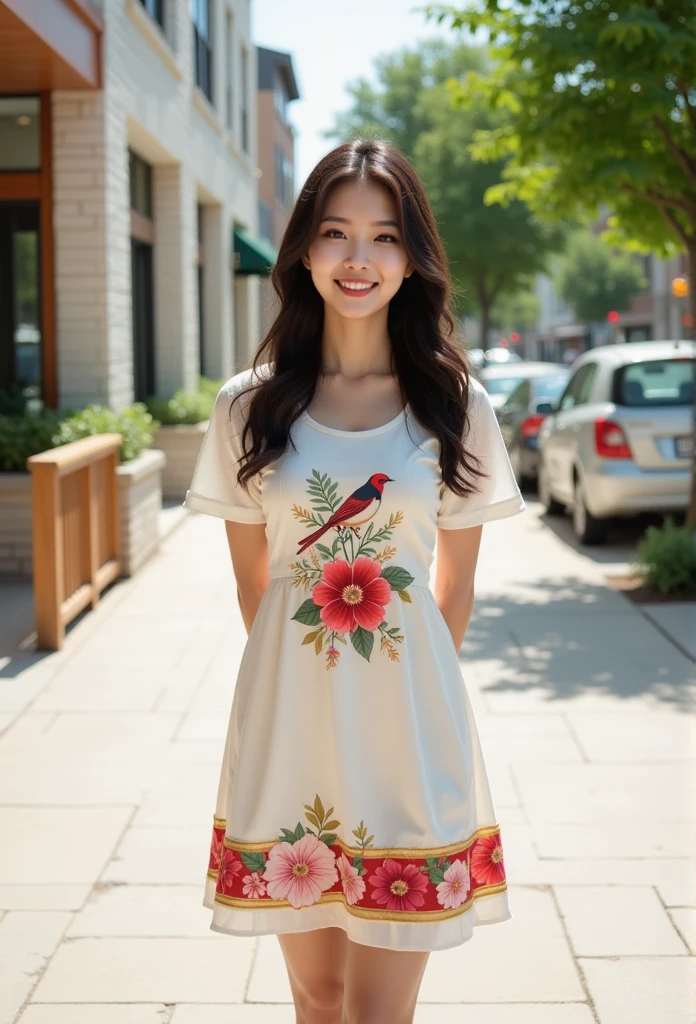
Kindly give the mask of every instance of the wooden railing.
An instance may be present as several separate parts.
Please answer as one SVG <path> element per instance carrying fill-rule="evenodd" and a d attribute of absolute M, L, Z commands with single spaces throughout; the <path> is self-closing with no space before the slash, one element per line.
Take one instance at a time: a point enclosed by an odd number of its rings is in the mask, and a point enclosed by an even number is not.
<path fill-rule="evenodd" d="M 121 434 L 104 434 L 90 437 L 37 454 L 27 459 L 27 468 L 32 474 L 33 557 L 33 582 L 37 644 L 39 649 L 58 650 L 63 646 L 66 626 L 87 606 L 96 607 L 102 590 L 120 574 L 120 531 L 116 472 L 122 440 Z"/>

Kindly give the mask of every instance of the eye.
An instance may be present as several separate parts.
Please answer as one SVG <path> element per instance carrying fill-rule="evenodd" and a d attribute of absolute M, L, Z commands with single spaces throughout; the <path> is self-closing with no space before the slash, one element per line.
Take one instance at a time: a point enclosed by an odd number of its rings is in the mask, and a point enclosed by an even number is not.
<path fill-rule="evenodd" d="M 341 235 L 344 233 L 337 229 L 329 229 L 324 233 L 324 237 L 330 237 L 335 234 L 337 235 Z"/>
<path fill-rule="evenodd" d="M 383 233 L 377 237 L 377 240 L 387 240 L 393 242 L 398 243 L 398 239 L 392 235 L 387 233 Z"/>

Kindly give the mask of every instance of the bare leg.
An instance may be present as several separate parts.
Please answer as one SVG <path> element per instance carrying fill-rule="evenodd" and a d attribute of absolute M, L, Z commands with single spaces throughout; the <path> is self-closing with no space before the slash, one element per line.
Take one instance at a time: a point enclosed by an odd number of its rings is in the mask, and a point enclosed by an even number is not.
<path fill-rule="evenodd" d="M 343 990 L 348 941 L 343 929 L 333 927 L 302 933 L 277 935 L 284 956 L 296 1011 L 296 1024 L 341 1024 L 342 1018 Z"/>
<path fill-rule="evenodd" d="M 419 990 L 429 956 L 429 952 L 407 951 L 397 951 L 354 943 L 349 940 L 346 967 L 343 1018 L 342 1024 L 412 1024 Z"/>

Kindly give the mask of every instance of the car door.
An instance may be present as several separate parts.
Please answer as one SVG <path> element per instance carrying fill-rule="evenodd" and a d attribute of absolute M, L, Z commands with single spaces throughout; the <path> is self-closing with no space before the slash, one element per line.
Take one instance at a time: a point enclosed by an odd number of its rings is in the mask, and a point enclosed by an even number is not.
<path fill-rule="evenodd" d="M 503 438 L 508 449 L 513 445 L 520 424 L 527 414 L 530 400 L 531 388 L 530 379 L 525 379 L 516 387 L 508 397 L 504 406 L 498 411 L 498 418 Z"/>
<path fill-rule="evenodd" d="M 547 469 L 549 482 L 555 496 L 562 502 L 570 503 L 573 498 L 573 484 L 572 473 L 579 430 L 580 419 L 578 411 L 587 397 L 589 387 L 596 371 L 596 363 L 585 363 L 577 368 L 570 378 L 554 415 L 552 428 L 544 446 L 544 458 Z"/>

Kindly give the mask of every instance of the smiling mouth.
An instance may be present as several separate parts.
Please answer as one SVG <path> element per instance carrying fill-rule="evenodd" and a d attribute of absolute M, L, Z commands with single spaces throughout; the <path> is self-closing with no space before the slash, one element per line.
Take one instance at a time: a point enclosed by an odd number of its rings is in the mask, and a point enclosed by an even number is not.
<path fill-rule="evenodd" d="M 377 282 L 363 281 L 357 281 L 349 279 L 342 280 L 338 279 L 335 282 L 343 294 L 349 295 L 352 297 L 357 297 L 366 295 L 377 287 Z"/>

